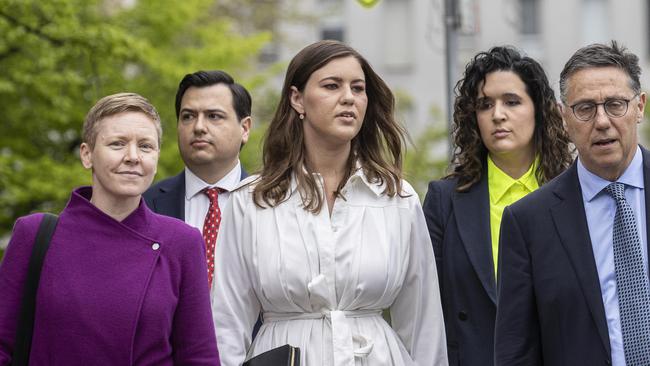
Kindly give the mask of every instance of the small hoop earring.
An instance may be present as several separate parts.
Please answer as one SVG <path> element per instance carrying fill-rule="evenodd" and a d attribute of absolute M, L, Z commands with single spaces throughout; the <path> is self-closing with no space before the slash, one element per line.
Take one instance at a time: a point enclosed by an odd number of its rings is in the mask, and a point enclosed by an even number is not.
<path fill-rule="evenodd" d="M 299 115 L 299 119 L 302 120 L 304 120 L 305 116 L 303 113 L 300 113 Z"/>

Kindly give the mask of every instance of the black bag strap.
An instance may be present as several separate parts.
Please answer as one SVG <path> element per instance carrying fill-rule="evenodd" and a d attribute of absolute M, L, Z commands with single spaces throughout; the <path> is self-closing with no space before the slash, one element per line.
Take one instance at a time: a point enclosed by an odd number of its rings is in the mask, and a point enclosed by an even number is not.
<path fill-rule="evenodd" d="M 41 273 L 42 265 L 58 220 L 58 216 L 50 213 L 45 213 L 39 227 L 34 244 L 28 267 L 21 306 L 20 314 L 17 326 L 16 337 L 16 341 L 12 358 L 12 366 L 19 366 L 28 365 L 32 341 L 37 291 Z"/>

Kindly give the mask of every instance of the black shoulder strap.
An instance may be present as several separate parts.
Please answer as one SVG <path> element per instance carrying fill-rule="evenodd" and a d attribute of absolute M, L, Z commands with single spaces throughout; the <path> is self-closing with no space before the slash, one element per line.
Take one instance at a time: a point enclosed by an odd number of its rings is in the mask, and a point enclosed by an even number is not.
<path fill-rule="evenodd" d="M 16 340 L 12 361 L 12 366 L 28 365 L 31 347 L 35 314 L 36 296 L 43 262 L 59 217 L 53 214 L 45 213 L 41 223 L 34 244 L 28 267 L 27 275 L 24 288 L 19 320 L 17 325 Z"/>

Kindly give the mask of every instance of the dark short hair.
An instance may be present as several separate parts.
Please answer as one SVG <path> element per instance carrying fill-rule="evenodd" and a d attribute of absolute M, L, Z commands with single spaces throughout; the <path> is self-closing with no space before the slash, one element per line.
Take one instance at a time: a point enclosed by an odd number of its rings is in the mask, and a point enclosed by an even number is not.
<path fill-rule="evenodd" d="M 634 54 L 628 51 L 624 46 L 620 46 L 615 40 L 612 40 L 610 45 L 597 43 L 588 45 L 576 51 L 566 63 L 560 75 L 560 95 L 562 102 L 566 103 L 567 81 L 570 76 L 583 69 L 594 67 L 616 67 L 627 73 L 630 79 L 630 88 L 636 93 L 641 93 L 640 79 L 641 69 L 639 65 L 639 58 Z"/>
<path fill-rule="evenodd" d="M 233 99 L 233 107 L 239 120 L 251 115 L 252 99 L 248 91 L 241 85 L 235 82 L 233 78 L 225 72 L 220 70 L 213 70 L 209 71 L 198 71 L 184 76 L 179 85 L 176 95 L 175 104 L 176 118 L 178 119 L 180 114 L 181 102 L 184 95 L 188 88 L 193 87 L 206 87 L 219 84 L 224 84 L 230 89 Z"/>

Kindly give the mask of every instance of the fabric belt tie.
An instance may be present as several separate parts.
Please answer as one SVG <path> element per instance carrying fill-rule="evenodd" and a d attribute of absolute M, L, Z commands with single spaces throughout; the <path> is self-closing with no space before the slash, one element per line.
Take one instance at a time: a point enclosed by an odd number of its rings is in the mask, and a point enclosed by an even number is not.
<path fill-rule="evenodd" d="M 324 309 L 323 311 L 310 313 L 287 313 L 263 312 L 263 318 L 264 322 L 273 322 L 293 320 L 322 319 L 330 319 L 332 328 L 332 339 L 334 366 L 355 366 L 355 361 L 353 357 L 366 358 L 371 352 L 375 343 L 369 338 L 364 335 L 356 334 L 353 335 L 348 323 L 349 318 L 382 317 L 382 310 L 331 310 Z M 354 350 L 354 340 L 362 346 Z"/>

